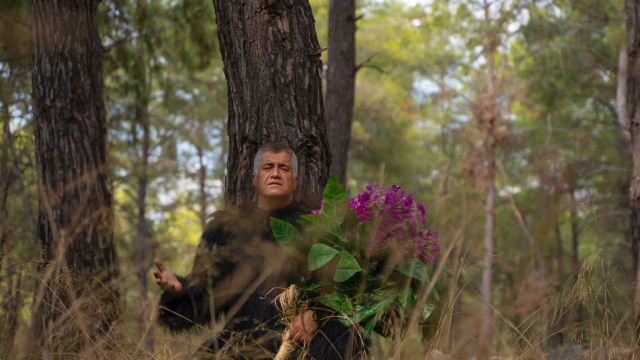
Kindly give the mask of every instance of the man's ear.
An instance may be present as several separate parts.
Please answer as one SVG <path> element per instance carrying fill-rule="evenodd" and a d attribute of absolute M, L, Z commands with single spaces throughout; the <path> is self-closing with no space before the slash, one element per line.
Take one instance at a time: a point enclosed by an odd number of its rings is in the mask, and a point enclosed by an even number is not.
<path fill-rule="evenodd" d="M 255 188 L 255 178 L 256 174 L 255 173 L 251 173 L 252 182 Z"/>

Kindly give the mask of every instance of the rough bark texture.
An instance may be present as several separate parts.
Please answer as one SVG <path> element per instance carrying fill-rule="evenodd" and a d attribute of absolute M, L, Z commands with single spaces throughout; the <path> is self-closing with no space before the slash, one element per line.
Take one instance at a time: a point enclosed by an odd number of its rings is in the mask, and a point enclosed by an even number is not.
<path fill-rule="evenodd" d="M 321 78 L 322 70 L 321 52 L 314 26 L 314 20 L 308 0 L 248 0 L 244 1 L 214 0 L 219 42 L 228 86 L 228 121 L 229 149 L 225 187 L 225 202 L 239 205 L 252 200 L 255 194 L 251 179 L 253 159 L 260 145 L 270 140 L 277 140 L 288 144 L 297 154 L 299 166 L 299 181 L 294 197 L 297 201 L 305 198 L 318 199 L 328 179 L 331 157 L 327 140 Z"/>
<path fill-rule="evenodd" d="M 35 294 L 32 330 L 46 353 L 55 345 L 70 353 L 96 346 L 92 339 L 107 330 L 117 315 L 118 292 L 115 286 L 115 254 L 112 225 L 112 198 L 108 185 L 106 162 L 106 129 L 102 74 L 102 49 L 95 17 L 99 0 L 34 0 L 32 25 L 34 48 L 32 71 L 33 107 L 37 170 L 39 186 L 39 211 L 37 235 L 42 247 L 41 261 L 38 266 L 39 280 Z"/>
<path fill-rule="evenodd" d="M 630 223 L 633 260 L 634 268 L 634 287 L 635 291 L 634 298 L 634 307 L 636 318 L 636 334 L 640 335 L 640 271 L 639 261 L 640 251 L 640 0 L 625 0 L 625 6 L 627 29 L 627 51 L 629 63 L 628 97 L 630 110 L 629 115 L 633 161 L 632 175 L 630 189 L 630 198 L 631 216 Z M 640 336 L 637 337 L 640 343 Z"/>
<path fill-rule="evenodd" d="M 331 170 L 330 175 L 339 180 L 342 185 L 346 187 L 346 177 L 355 92 L 355 75 L 356 71 L 355 56 L 355 0 L 331 0 L 329 7 L 329 34 L 328 38 L 329 44 L 328 49 L 329 60 L 327 74 L 327 121 L 328 135 L 332 158 Z"/>

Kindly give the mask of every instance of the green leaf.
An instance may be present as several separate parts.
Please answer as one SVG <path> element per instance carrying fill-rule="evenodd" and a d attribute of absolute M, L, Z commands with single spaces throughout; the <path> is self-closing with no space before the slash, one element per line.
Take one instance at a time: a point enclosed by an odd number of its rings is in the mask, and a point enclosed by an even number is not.
<path fill-rule="evenodd" d="M 426 321 L 429 318 L 433 311 L 435 307 L 435 305 L 431 304 L 427 303 L 429 304 L 424 304 L 422 308 L 421 318 L 421 322 L 422 322 Z"/>
<path fill-rule="evenodd" d="M 311 291 L 320 288 L 323 284 L 321 283 L 314 283 L 310 285 L 306 288 L 307 291 Z"/>
<path fill-rule="evenodd" d="M 370 334 L 376 323 L 376 319 L 375 318 L 371 320 L 362 328 L 364 329 L 363 334 L 363 339 L 367 339 Z"/>
<path fill-rule="evenodd" d="M 403 292 L 405 291 L 400 291 L 397 296 L 399 302 L 402 307 L 407 308 L 408 303 L 412 296 L 413 291 L 411 287 L 409 287 L 407 293 Z"/>
<path fill-rule="evenodd" d="M 408 276 L 410 276 L 423 282 L 428 280 L 427 270 L 425 264 L 418 259 L 415 258 L 411 259 L 406 259 L 403 263 L 396 266 L 394 269 Z"/>
<path fill-rule="evenodd" d="M 345 281 L 351 277 L 358 272 L 362 270 L 356 259 L 348 252 L 344 250 L 342 250 L 339 255 L 339 260 L 335 274 L 333 279 L 337 282 L 341 282 Z"/>
<path fill-rule="evenodd" d="M 441 299 L 437 290 L 435 286 L 434 286 L 431 291 L 430 294 L 431 298 L 436 301 L 439 302 L 441 301 Z"/>
<path fill-rule="evenodd" d="M 316 270 L 323 266 L 339 253 L 338 251 L 324 244 L 317 243 L 317 244 L 312 245 L 308 256 L 308 266 L 310 271 Z"/>
<path fill-rule="evenodd" d="M 336 220 L 323 213 L 324 214 L 311 214 L 301 215 L 298 221 L 312 236 L 314 239 L 319 240 L 324 239 L 337 245 L 340 243 L 335 241 L 335 239 L 345 242 L 347 241 L 344 231 L 340 227 Z"/>
<path fill-rule="evenodd" d="M 359 219 L 355 210 L 347 210 L 343 221 L 341 225 L 342 228 L 345 233 L 348 233 L 352 231 L 357 227 L 359 223 Z"/>
<path fill-rule="evenodd" d="M 359 321 L 362 321 L 366 319 L 370 316 L 376 314 L 381 315 L 375 317 L 378 318 L 386 311 L 386 309 L 394 300 L 392 296 L 378 296 L 374 301 L 374 303 L 369 306 L 362 308 L 358 315 L 359 317 Z"/>
<path fill-rule="evenodd" d="M 291 223 L 272 217 L 270 218 L 271 228 L 274 236 L 276 240 L 281 246 L 286 247 L 294 246 L 303 242 L 302 237 L 296 228 Z"/>
<path fill-rule="evenodd" d="M 346 327 L 348 327 L 355 324 L 355 323 L 349 314 L 341 312 L 340 313 L 337 317 L 341 324 L 345 326 Z"/>
<path fill-rule="evenodd" d="M 320 303 L 321 303 L 336 311 L 341 311 L 346 304 L 347 300 L 341 293 L 336 291 L 332 293 L 325 295 L 319 299 Z"/>
<path fill-rule="evenodd" d="M 348 199 L 347 195 L 339 181 L 334 178 L 330 178 L 324 189 L 323 196 L 323 213 L 331 217 L 337 221 L 338 225 L 342 224 L 345 214 L 348 209 Z"/>

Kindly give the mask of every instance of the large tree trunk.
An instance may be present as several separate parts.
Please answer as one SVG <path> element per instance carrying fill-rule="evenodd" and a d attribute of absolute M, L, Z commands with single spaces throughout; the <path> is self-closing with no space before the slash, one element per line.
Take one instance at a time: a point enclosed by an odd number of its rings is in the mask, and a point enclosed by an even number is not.
<path fill-rule="evenodd" d="M 240 204 L 253 200 L 255 194 L 251 179 L 253 160 L 259 146 L 270 140 L 277 140 L 287 144 L 297 153 L 299 166 L 299 180 L 294 199 L 310 198 L 318 202 L 328 178 L 331 157 L 327 140 L 321 77 L 322 69 L 321 52 L 314 25 L 314 20 L 308 0 L 248 0 L 244 1 L 214 0 L 219 41 L 228 87 L 228 120 L 229 150 L 225 183 L 225 203 Z"/>
<path fill-rule="evenodd" d="M 346 175 L 353 113 L 355 90 L 355 75 L 356 71 L 355 58 L 355 33 L 356 29 L 355 6 L 355 0 L 331 0 L 329 7 L 329 34 L 327 82 L 327 125 L 332 161 L 330 174 L 337 179 L 346 187 Z"/>
<path fill-rule="evenodd" d="M 633 163 L 630 193 L 631 219 L 630 223 L 633 260 L 634 268 L 634 307 L 636 318 L 635 327 L 638 343 L 640 344 L 640 229 L 640 0 L 625 0 L 625 5 L 627 29 L 627 51 L 629 63 L 628 97 L 629 103 L 629 115 L 631 138 L 631 145 L 633 157 Z"/>
<path fill-rule="evenodd" d="M 108 185 L 106 159 L 106 129 L 102 74 L 102 49 L 95 17 L 99 0 L 34 0 L 32 25 L 34 49 L 32 70 L 33 106 L 36 160 L 40 202 L 37 233 L 42 249 L 41 261 L 38 266 L 38 283 L 35 291 L 32 330 L 45 356 L 49 349 L 69 353 L 90 351 L 101 343 L 94 340 L 108 330 L 118 315 L 119 297 L 116 284 L 115 248 L 113 242 L 112 215 L 112 197 Z"/>

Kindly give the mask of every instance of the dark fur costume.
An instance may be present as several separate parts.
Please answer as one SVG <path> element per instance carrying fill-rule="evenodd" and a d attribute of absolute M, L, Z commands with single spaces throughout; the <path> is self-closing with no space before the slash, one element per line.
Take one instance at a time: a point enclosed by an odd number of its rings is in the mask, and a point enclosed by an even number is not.
<path fill-rule="evenodd" d="M 176 296 L 164 291 L 160 299 L 159 324 L 172 332 L 191 330 L 198 325 L 207 325 L 214 317 L 219 321 L 226 321 L 225 331 L 208 345 L 213 352 L 223 348 L 236 350 L 226 352 L 220 358 L 256 359 L 273 357 L 280 347 L 283 325 L 276 325 L 280 315 L 272 302 L 274 297 L 291 284 L 297 276 L 290 263 L 288 253 L 277 244 L 271 231 L 269 218 L 274 217 L 289 222 L 301 230 L 296 221 L 300 215 L 307 214 L 317 206 L 299 202 L 294 202 L 285 208 L 271 212 L 257 208 L 255 203 L 238 208 L 231 208 L 215 212 L 208 223 L 197 251 L 192 271 L 187 277 L 178 277 L 184 290 Z M 324 360 L 357 358 L 362 349 L 361 341 L 355 341 L 354 331 L 342 325 L 323 309 L 318 309 L 318 330 L 309 344 L 306 359 Z M 353 356 L 345 356 L 349 352 Z"/>

